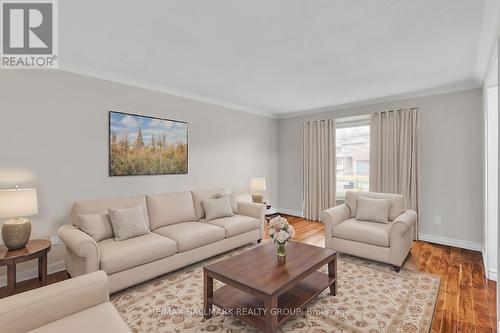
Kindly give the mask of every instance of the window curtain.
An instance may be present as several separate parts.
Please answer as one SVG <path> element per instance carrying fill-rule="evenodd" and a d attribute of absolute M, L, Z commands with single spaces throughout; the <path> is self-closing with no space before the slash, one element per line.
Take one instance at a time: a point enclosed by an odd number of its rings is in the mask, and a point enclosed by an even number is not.
<path fill-rule="evenodd" d="M 305 218 L 313 220 L 319 220 L 321 212 L 331 207 L 335 206 L 336 192 L 335 133 L 335 122 L 332 120 L 320 120 L 302 123 L 302 137 L 303 141 L 302 148 L 303 170 L 303 213 Z"/>
<path fill-rule="evenodd" d="M 407 208 L 418 212 L 419 200 L 419 182 L 420 178 L 419 165 L 419 108 L 393 110 L 372 114 L 370 129 L 370 191 L 376 192 L 395 193 L 404 194 Z M 418 227 L 416 226 L 414 232 L 414 239 L 418 238 Z"/>

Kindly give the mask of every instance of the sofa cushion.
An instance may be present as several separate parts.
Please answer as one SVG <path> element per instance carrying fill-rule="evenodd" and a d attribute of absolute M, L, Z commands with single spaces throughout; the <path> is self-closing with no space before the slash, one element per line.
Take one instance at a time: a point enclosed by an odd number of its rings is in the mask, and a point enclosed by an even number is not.
<path fill-rule="evenodd" d="M 205 212 L 201 202 L 204 200 L 209 199 L 214 199 L 216 198 L 218 193 L 224 193 L 228 192 L 225 188 L 220 188 L 218 189 L 207 190 L 201 191 L 192 191 L 192 194 L 194 205 L 196 217 L 196 220 L 199 220 L 205 217 Z"/>
<path fill-rule="evenodd" d="M 202 201 L 202 205 L 204 209 L 205 213 L 205 220 L 209 221 L 214 219 L 232 216 L 234 215 L 229 198 L 230 197 L 222 197 L 214 199 L 207 199 Z"/>
<path fill-rule="evenodd" d="M 346 205 L 350 208 L 350 217 L 354 218 L 356 216 L 357 206 L 357 198 L 360 196 L 367 198 L 380 199 L 388 199 L 390 203 L 389 212 L 389 220 L 392 221 L 405 211 L 405 200 L 403 195 L 399 194 L 382 193 L 372 192 L 364 192 L 346 191 L 345 201 Z"/>
<path fill-rule="evenodd" d="M 363 221 L 358 221 L 352 218 L 344 221 L 334 226 L 332 230 L 332 236 L 338 238 L 384 247 L 389 247 L 390 227 L 391 224 L 376 223 Z"/>
<path fill-rule="evenodd" d="M 161 227 L 182 222 L 194 221 L 196 218 L 194 207 L 193 198 L 191 192 L 180 192 L 176 193 L 171 193 L 152 195 L 146 196 L 147 205 L 150 219 L 151 230 Z"/>
<path fill-rule="evenodd" d="M 231 192 L 227 192 L 223 193 L 218 193 L 216 194 L 216 198 L 228 197 L 230 201 L 231 207 L 234 214 L 237 214 L 238 212 L 237 203 L 237 199 L 235 193 Z"/>
<path fill-rule="evenodd" d="M 127 208 L 133 207 L 139 205 L 143 205 L 144 215 L 149 228 L 149 219 L 147 209 L 145 196 L 138 196 L 136 197 L 113 198 L 109 199 L 102 199 L 87 201 L 79 201 L 74 203 L 72 208 L 71 215 L 71 223 L 76 226 L 78 223 L 78 215 L 85 214 L 93 214 L 97 213 L 106 212 L 110 209 Z"/>
<path fill-rule="evenodd" d="M 177 251 L 182 252 L 186 251 L 221 240 L 225 239 L 225 230 L 220 227 L 206 223 L 194 222 L 185 222 L 171 225 L 156 229 L 154 232 L 160 235 L 174 240 L 177 244 Z"/>
<path fill-rule="evenodd" d="M 140 205 L 134 207 L 119 209 L 109 209 L 109 216 L 111 223 L 113 227 L 113 231 L 115 235 L 115 240 L 120 241 L 135 237 L 146 234 L 150 232 L 148 225 L 144 217 L 143 212 L 143 207 Z"/>
<path fill-rule="evenodd" d="M 225 229 L 225 233 L 226 239 L 249 231 L 255 230 L 260 228 L 260 223 L 258 219 L 251 217 L 240 215 L 233 215 L 235 216 L 221 218 L 205 222 Z"/>
<path fill-rule="evenodd" d="M 355 220 L 360 220 L 372 222 L 385 223 L 389 223 L 388 217 L 390 204 L 388 199 L 377 199 L 367 198 L 360 196 L 358 198 L 356 214 Z"/>
<path fill-rule="evenodd" d="M 107 212 L 100 212 L 102 213 L 90 214 L 86 214 L 78 215 L 77 223 L 77 227 L 91 237 L 97 242 L 106 239 L 114 237 L 114 234 L 111 223 Z"/>
<path fill-rule="evenodd" d="M 109 274 L 111 274 L 163 258 L 177 253 L 177 246 L 174 240 L 166 238 L 154 233 L 150 233 L 118 242 L 113 239 L 107 239 L 98 243 L 101 259 L 101 268 Z"/>
<path fill-rule="evenodd" d="M 45 333 L 63 333 L 70 332 L 74 333 L 85 332 L 111 332 L 115 333 L 127 332 L 131 332 L 130 330 L 113 305 L 109 302 L 105 302 L 72 315 L 50 323 L 28 332 Z"/>

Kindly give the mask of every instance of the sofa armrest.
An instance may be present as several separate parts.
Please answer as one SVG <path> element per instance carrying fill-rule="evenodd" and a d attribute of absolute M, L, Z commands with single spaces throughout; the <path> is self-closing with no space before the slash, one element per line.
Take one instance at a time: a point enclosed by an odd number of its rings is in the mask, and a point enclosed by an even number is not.
<path fill-rule="evenodd" d="M 63 225 L 58 230 L 58 235 L 64 243 L 68 249 L 78 256 L 85 259 L 85 272 L 88 273 L 99 270 L 100 264 L 100 255 L 99 248 L 95 240 L 87 234 L 72 225 Z"/>
<path fill-rule="evenodd" d="M 391 237 L 401 235 L 399 236 L 406 234 L 410 229 L 411 231 L 417 219 L 417 214 L 415 211 L 411 210 L 406 210 L 406 211 L 397 217 L 391 224 Z"/>
<path fill-rule="evenodd" d="M 9 333 L 26 332 L 63 318 L 67 317 L 105 302 L 109 302 L 109 294 L 108 277 L 104 271 L 98 271 L 67 280 L 61 282 L 0 299 L 0 327 L 2 327 L 2 332 Z"/>
<path fill-rule="evenodd" d="M 265 217 L 266 205 L 258 203 L 237 201 L 238 214 L 247 216 L 255 218 L 260 221 L 260 238 L 262 238 L 264 229 L 265 221 Z"/>

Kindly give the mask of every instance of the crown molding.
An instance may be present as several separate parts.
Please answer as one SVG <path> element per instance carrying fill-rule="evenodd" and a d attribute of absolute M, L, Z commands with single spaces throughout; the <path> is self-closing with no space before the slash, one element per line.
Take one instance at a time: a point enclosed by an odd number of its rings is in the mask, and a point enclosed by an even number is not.
<path fill-rule="evenodd" d="M 276 114 L 271 112 L 260 110 L 245 106 L 205 96 L 199 95 L 194 93 L 176 89 L 161 85 L 145 81 L 122 76 L 108 72 L 105 72 L 88 67 L 76 65 L 68 62 L 60 61 L 58 70 L 71 73 L 121 84 L 129 86 L 162 93 L 174 96 L 214 105 L 231 109 L 238 111 L 254 114 L 270 118 L 277 118 Z"/>
<path fill-rule="evenodd" d="M 307 110 L 284 113 L 278 113 L 260 110 L 226 101 L 164 86 L 141 80 L 134 79 L 107 72 L 100 71 L 89 67 L 81 66 L 62 61 L 60 61 L 58 70 L 120 84 L 157 92 L 223 107 L 238 111 L 254 114 L 274 119 L 281 119 L 334 111 L 350 108 L 370 105 L 407 99 L 448 93 L 477 88 L 483 86 L 475 81 L 470 81 L 418 91 L 388 96 L 380 97 L 354 102 Z"/>
<path fill-rule="evenodd" d="M 479 88 L 483 85 L 473 80 L 470 81 L 458 83 L 422 90 L 387 96 L 374 98 L 355 102 L 342 104 L 319 108 L 301 111 L 277 114 L 277 118 L 280 119 L 291 118 L 327 112 L 336 111 L 351 108 L 385 103 L 413 98 L 424 97 L 429 96 L 449 93 Z"/>

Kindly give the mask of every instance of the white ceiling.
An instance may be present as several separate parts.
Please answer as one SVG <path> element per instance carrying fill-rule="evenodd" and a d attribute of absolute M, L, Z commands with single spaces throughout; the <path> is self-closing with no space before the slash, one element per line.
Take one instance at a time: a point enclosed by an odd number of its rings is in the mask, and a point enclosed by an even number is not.
<path fill-rule="evenodd" d="M 326 108 L 363 101 L 435 89 L 450 90 L 479 85 L 484 75 L 484 66 L 478 65 L 478 49 L 483 31 L 483 0 L 313 0 L 274 0 L 195 0 L 161 1 L 87 0 L 82 1 L 60 1 L 60 57 L 63 69 L 206 100 L 244 110 L 282 116 L 294 112 Z"/>

